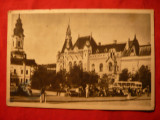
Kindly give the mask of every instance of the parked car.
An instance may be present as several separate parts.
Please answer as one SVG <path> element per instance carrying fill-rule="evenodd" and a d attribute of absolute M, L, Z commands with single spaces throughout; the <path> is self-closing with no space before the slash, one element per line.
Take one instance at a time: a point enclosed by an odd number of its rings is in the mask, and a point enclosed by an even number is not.
<path fill-rule="evenodd" d="M 18 94 L 18 95 L 27 96 L 31 96 L 32 95 L 32 91 L 30 87 L 22 85 L 18 87 L 18 92 L 17 90 Z"/>
<path fill-rule="evenodd" d="M 10 88 L 10 92 L 12 93 L 16 93 L 18 88 L 16 85 L 16 83 L 11 83 Z"/>
<path fill-rule="evenodd" d="M 69 95 L 72 96 L 78 96 L 79 94 L 79 88 L 71 88 L 69 91 Z"/>

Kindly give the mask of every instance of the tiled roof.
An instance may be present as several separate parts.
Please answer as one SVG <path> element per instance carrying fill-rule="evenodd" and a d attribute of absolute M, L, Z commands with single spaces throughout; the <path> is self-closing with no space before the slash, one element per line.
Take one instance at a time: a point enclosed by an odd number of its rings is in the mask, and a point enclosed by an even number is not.
<path fill-rule="evenodd" d="M 140 46 L 139 54 L 140 56 L 144 56 L 151 55 L 151 45 L 142 45 L 144 46 Z"/>
<path fill-rule="evenodd" d="M 118 52 L 123 51 L 125 47 L 126 43 L 122 43 L 116 44 L 118 43 L 112 43 L 114 44 L 100 45 L 96 48 L 100 51 L 98 52 L 101 53 L 105 52 L 105 49 L 107 49 L 107 51 L 112 48 L 113 48 Z"/>

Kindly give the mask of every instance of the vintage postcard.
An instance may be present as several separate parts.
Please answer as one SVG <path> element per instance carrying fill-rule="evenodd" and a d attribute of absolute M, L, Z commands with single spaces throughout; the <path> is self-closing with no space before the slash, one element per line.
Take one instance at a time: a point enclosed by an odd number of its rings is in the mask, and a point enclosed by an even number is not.
<path fill-rule="evenodd" d="M 135 110 L 152 111 L 155 107 L 155 68 L 154 33 L 154 10 L 124 10 L 114 9 L 110 10 L 104 9 L 62 9 L 60 10 L 27 10 L 9 11 L 8 16 L 8 29 L 7 52 L 7 97 L 6 101 L 8 106 L 31 107 L 51 108 L 72 109 L 88 109 L 111 110 Z"/>

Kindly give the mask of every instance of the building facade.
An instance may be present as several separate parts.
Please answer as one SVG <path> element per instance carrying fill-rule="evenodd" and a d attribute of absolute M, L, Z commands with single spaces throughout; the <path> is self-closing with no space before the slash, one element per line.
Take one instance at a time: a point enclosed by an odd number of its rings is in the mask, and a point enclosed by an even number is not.
<path fill-rule="evenodd" d="M 65 41 L 61 51 L 59 53 L 58 51 L 56 70 L 57 72 L 64 69 L 68 72 L 69 72 L 71 68 L 75 65 L 79 65 L 84 71 L 95 71 L 100 77 L 104 74 L 106 74 L 114 78 L 115 79 L 123 69 L 127 68 L 132 73 L 136 71 L 140 68 L 141 65 L 145 65 L 149 67 L 151 66 L 151 46 L 150 44 L 146 45 L 139 45 L 138 38 L 137 40 L 136 35 L 135 35 L 133 40 L 128 39 L 125 43 L 118 43 L 115 39 L 112 44 L 101 45 L 101 43 L 97 44 L 92 35 L 86 36 L 78 37 L 74 45 L 72 42 L 71 30 L 70 25 L 68 25 L 66 33 Z"/>
<path fill-rule="evenodd" d="M 29 85 L 31 81 L 31 77 L 33 74 L 36 67 L 36 63 L 34 59 L 27 59 L 27 56 L 24 50 L 23 51 L 24 41 L 24 31 L 22 27 L 22 23 L 21 21 L 20 14 L 18 18 L 13 32 L 11 49 L 10 66 L 10 82 L 11 84 L 14 83 L 17 85 L 24 84 Z"/>

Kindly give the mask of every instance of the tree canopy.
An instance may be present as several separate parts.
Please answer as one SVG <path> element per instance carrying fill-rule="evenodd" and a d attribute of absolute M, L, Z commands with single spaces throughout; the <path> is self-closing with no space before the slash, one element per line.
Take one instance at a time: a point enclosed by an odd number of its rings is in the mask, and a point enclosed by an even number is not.
<path fill-rule="evenodd" d="M 130 75 L 130 72 L 129 74 L 128 69 L 124 69 L 123 69 L 121 74 L 120 72 L 119 79 L 121 81 L 127 81 L 129 79 Z"/>

